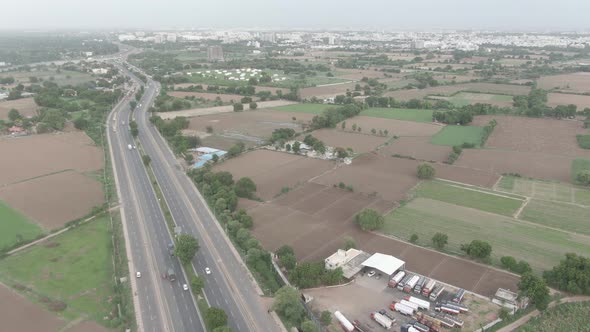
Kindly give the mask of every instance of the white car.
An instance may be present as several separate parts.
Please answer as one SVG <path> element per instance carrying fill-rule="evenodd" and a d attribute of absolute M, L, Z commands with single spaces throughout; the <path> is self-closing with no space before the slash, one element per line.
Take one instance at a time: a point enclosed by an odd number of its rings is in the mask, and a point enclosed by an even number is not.
<path fill-rule="evenodd" d="M 206 274 L 211 274 L 211 270 L 207 267 L 205 269 Z"/>
<path fill-rule="evenodd" d="M 141 272 L 137 271 L 136 273 L 136 277 L 139 278 L 141 277 Z"/>
<path fill-rule="evenodd" d="M 187 284 L 183 284 L 183 290 L 187 291 L 189 289 Z"/>
<path fill-rule="evenodd" d="M 377 273 L 373 270 L 368 273 L 368 277 L 372 277 Z"/>

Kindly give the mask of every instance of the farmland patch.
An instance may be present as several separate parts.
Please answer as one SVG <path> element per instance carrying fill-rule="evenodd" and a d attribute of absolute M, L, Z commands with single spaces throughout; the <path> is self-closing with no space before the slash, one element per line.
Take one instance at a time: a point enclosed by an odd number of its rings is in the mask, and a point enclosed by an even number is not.
<path fill-rule="evenodd" d="M 40 107 L 36 105 L 33 98 L 21 98 L 21 99 L 2 101 L 0 101 L 0 120 L 8 120 L 8 114 L 11 109 L 17 109 L 21 115 L 25 117 L 32 116 L 36 115 Z"/>
<path fill-rule="evenodd" d="M 378 146 L 386 142 L 389 139 L 386 137 L 360 133 L 345 132 L 332 129 L 320 129 L 310 133 L 311 135 L 324 142 L 327 146 L 347 148 L 351 148 L 356 153 L 362 153 L 375 150 Z M 370 129 L 366 129 L 367 133 Z"/>
<path fill-rule="evenodd" d="M 390 119 L 379 117 L 361 115 L 350 118 L 345 121 L 345 128 L 342 129 L 342 121 L 335 126 L 337 130 L 352 131 L 352 126 L 361 127 L 364 132 L 369 131 L 374 128 L 378 132 L 387 130 L 386 136 L 396 136 L 401 137 L 405 136 L 420 137 L 429 137 L 439 131 L 443 127 L 437 124 Z"/>
<path fill-rule="evenodd" d="M 590 236 L 590 206 L 584 207 L 565 203 L 542 201 L 533 199 L 525 207 L 520 216 L 521 219 L 571 232 L 588 235 Z"/>
<path fill-rule="evenodd" d="M 42 229 L 37 225 L 33 223 L 20 213 L 6 204 L 2 201 L 0 201 L 0 248 L 11 246 L 20 241 L 24 241 L 31 240 L 42 234 Z"/>
<path fill-rule="evenodd" d="M 462 126 L 450 125 L 445 127 L 431 138 L 431 143 L 439 145 L 454 146 L 461 145 L 464 143 L 471 143 L 478 147 L 481 143 L 481 139 L 483 134 L 483 128 L 475 126 Z"/>
<path fill-rule="evenodd" d="M 304 103 L 302 104 L 297 104 L 275 107 L 273 107 L 273 110 L 286 112 L 303 113 L 316 114 L 320 114 L 324 111 L 332 107 L 335 107 L 335 105 L 323 104 L 318 104 Z"/>
<path fill-rule="evenodd" d="M 539 88 L 547 90 L 555 89 L 563 91 L 578 93 L 583 93 L 590 92 L 590 73 L 584 72 L 576 72 L 578 73 L 565 74 L 548 76 L 544 76 L 538 79 L 537 82 Z"/>
<path fill-rule="evenodd" d="M 572 104 L 577 106 L 577 110 L 581 111 L 585 108 L 590 107 L 590 96 L 584 95 L 567 94 L 559 93 L 549 93 L 548 98 L 547 105 L 553 107 L 560 105 L 567 105 Z"/>
<path fill-rule="evenodd" d="M 407 121 L 428 122 L 432 122 L 432 116 L 433 112 L 432 110 L 412 109 L 388 108 L 369 108 L 369 109 L 362 111 L 360 115 L 366 116 L 389 119 L 403 120 Z"/>

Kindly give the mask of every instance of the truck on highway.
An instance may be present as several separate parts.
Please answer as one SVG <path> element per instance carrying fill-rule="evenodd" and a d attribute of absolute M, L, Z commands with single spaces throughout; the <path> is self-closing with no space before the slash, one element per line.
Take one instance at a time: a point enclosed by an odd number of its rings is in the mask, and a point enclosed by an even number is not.
<path fill-rule="evenodd" d="M 132 145 L 130 144 L 128 144 L 128 149 L 131 150 L 132 150 Z"/>
<path fill-rule="evenodd" d="M 334 315 L 337 319 L 339 321 L 340 325 L 345 332 L 353 332 L 355 329 L 354 325 L 339 311 L 336 311 L 335 310 Z"/>
<path fill-rule="evenodd" d="M 404 271 L 399 271 L 398 273 L 391 277 L 390 282 L 389 280 L 388 286 L 393 288 L 397 286 L 397 285 L 403 278 L 406 274 Z"/>
<path fill-rule="evenodd" d="M 414 311 L 415 310 L 411 307 L 409 307 L 400 303 L 393 302 L 390 306 L 390 309 L 394 311 L 396 311 L 404 315 L 409 316 L 413 315 Z"/>
<path fill-rule="evenodd" d="M 174 270 L 172 268 L 168 268 L 167 273 L 167 279 L 172 282 L 176 280 L 176 276 Z"/>
<path fill-rule="evenodd" d="M 409 293 L 412 291 L 419 280 L 420 278 L 420 276 L 415 275 L 410 279 L 404 287 L 403 290 L 404 292 Z"/>
<path fill-rule="evenodd" d="M 390 329 L 393 325 L 394 321 L 393 321 L 384 315 L 383 315 L 378 312 L 372 312 L 370 315 L 372 319 L 373 319 L 380 325 L 386 329 Z"/>
<path fill-rule="evenodd" d="M 409 297 L 405 297 L 404 299 L 419 306 L 420 309 L 428 311 L 429 309 L 430 311 L 430 302 L 411 296 L 407 296 Z"/>
<path fill-rule="evenodd" d="M 435 288 L 435 289 L 431 291 L 429 298 L 431 301 L 435 301 L 441 295 L 445 289 L 445 287 L 441 285 Z"/>

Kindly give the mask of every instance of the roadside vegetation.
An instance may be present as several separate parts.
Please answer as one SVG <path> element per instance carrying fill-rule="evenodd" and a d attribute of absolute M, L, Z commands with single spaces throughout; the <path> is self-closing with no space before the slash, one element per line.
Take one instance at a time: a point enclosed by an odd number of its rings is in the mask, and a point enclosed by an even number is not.
<path fill-rule="evenodd" d="M 563 330 L 564 331 L 584 331 L 588 326 L 588 312 L 590 312 L 590 301 L 584 302 L 559 304 L 553 308 L 548 309 L 547 311 L 538 316 L 533 318 L 523 326 L 519 327 L 517 331 L 522 332 L 546 332 Z"/>

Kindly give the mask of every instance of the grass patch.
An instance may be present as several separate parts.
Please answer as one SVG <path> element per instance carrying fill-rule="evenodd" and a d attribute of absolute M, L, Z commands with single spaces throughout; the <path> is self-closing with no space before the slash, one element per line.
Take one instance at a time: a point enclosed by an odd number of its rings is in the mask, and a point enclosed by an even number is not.
<path fill-rule="evenodd" d="M 508 176 L 502 176 L 498 184 L 498 187 L 503 190 L 510 191 L 512 191 L 514 187 L 514 177 Z"/>
<path fill-rule="evenodd" d="M 44 233 L 40 226 L 32 222 L 27 218 L 0 200 L 0 249 L 13 246 L 22 241 L 29 241 Z"/>
<path fill-rule="evenodd" d="M 587 238 L 553 230 L 521 222 L 512 218 L 480 211 L 424 198 L 418 198 L 397 209 L 385 217 L 385 226 L 381 232 L 409 240 L 412 234 L 418 234 L 420 242 L 430 244 L 430 240 L 437 231 L 449 235 L 448 244 L 445 249 L 451 252 L 460 253 L 460 245 L 476 239 L 484 240 L 490 243 L 493 249 L 492 254 L 492 261 L 497 264 L 501 256 L 513 256 L 518 259 L 524 259 L 530 263 L 532 268 L 538 272 L 549 269 L 558 264 L 566 252 L 575 252 L 583 256 L 590 256 L 590 244 Z"/>
<path fill-rule="evenodd" d="M 578 135 L 576 136 L 579 147 L 585 149 L 590 149 L 590 135 Z"/>
<path fill-rule="evenodd" d="M 316 114 L 320 114 L 324 111 L 331 107 L 334 107 L 334 105 L 318 104 L 303 103 L 301 104 L 297 104 L 275 107 L 271 108 L 277 111 L 294 112 L 305 113 Z"/>
<path fill-rule="evenodd" d="M 512 216 L 519 208 L 523 204 L 523 199 L 518 199 L 494 195 L 493 193 L 486 193 L 462 187 L 455 186 L 437 181 L 428 181 L 420 184 L 416 191 L 417 197 L 428 198 L 453 204 L 508 216 Z"/>
<path fill-rule="evenodd" d="M 500 181 L 498 186 L 500 190 L 541 200 L 562 202 L 579 204 L 584 205 L 590 205 L 590 190 L 567 183 L 516 177 L 510 176 L 503 176 Z"/>
<path fill-rule="evenodd" d="M 574 205 L 556 202 L 541 201 L 532 199 L 523 210 L 520 218 L 525 220 L 552 227 L 564 230 L 582 234 L 590 235 L 590 207 L 586 208 Z"/>
<path fill-rule="evenodd" d="M 431 143 L 438 145 L 455 146 L 461 145 L 464 143 L 469 143 L 473 144 L 477 147 L 481 146 L 480 145 L 483 133 L 483 128 L 475 126 L 465 126 L 450 125 L 446 126 L 432 137 Z"/>
<path fill-rule="evenodd" d="M 576 180 L 576 176 L 579 172 L 584 171 L 590 171 L 590 159 L 587 159 L 579 158 L 572 161 L 571 171 L 572 181 L 577 184 L 579 182 Z"/>
<path fill-rule="evenodd" d="M 534 317 L 528 322 L 519 328 L 518 330 L 522 332 L 539 332 L 562 331 L 588 331 L 588 314 L 590 311 L 590 301 L 585 302 L 573 303 L 565 303 L 549 309 L 541 315 Z"/>
<path fill-rule="evenodd" d="M 370 108 L 363 111 L 359 115 L 374 117 L 391 119 L 411 121 L 420 122 L 432 122 L 432 116 L 433 112 L 432 110 L 416 109 L 387 108 L 386 108 Z"/>
<path fill-rule="evenodd" d="M 447 98 L 448 101 L 459 107 L 469 105 L 475 102 L 483 103 L 496 101 L 505 102 L 513 102 L 513 96 L 507 95 L 502 95 L 482 93 L 465 92 L 461 92 L 457 94 Z"/>
<path fill-rule="evenodd" d="M 8 285 L 19 283 L 31 288 L 33 294 L 65 302 L 68 306 L 61 314 L 65 319 L 72 320 L 88 316 L 101 324 L 109 324 L 102 318 L 108 316 L 114 308 L 111 301 L 113 294 L 113 275 L 111 258 L 112 250 L 108 217 L 102 216 L 95 220 L 77 227 L 44 243 L 0 261 L 0 279 Z"/>

